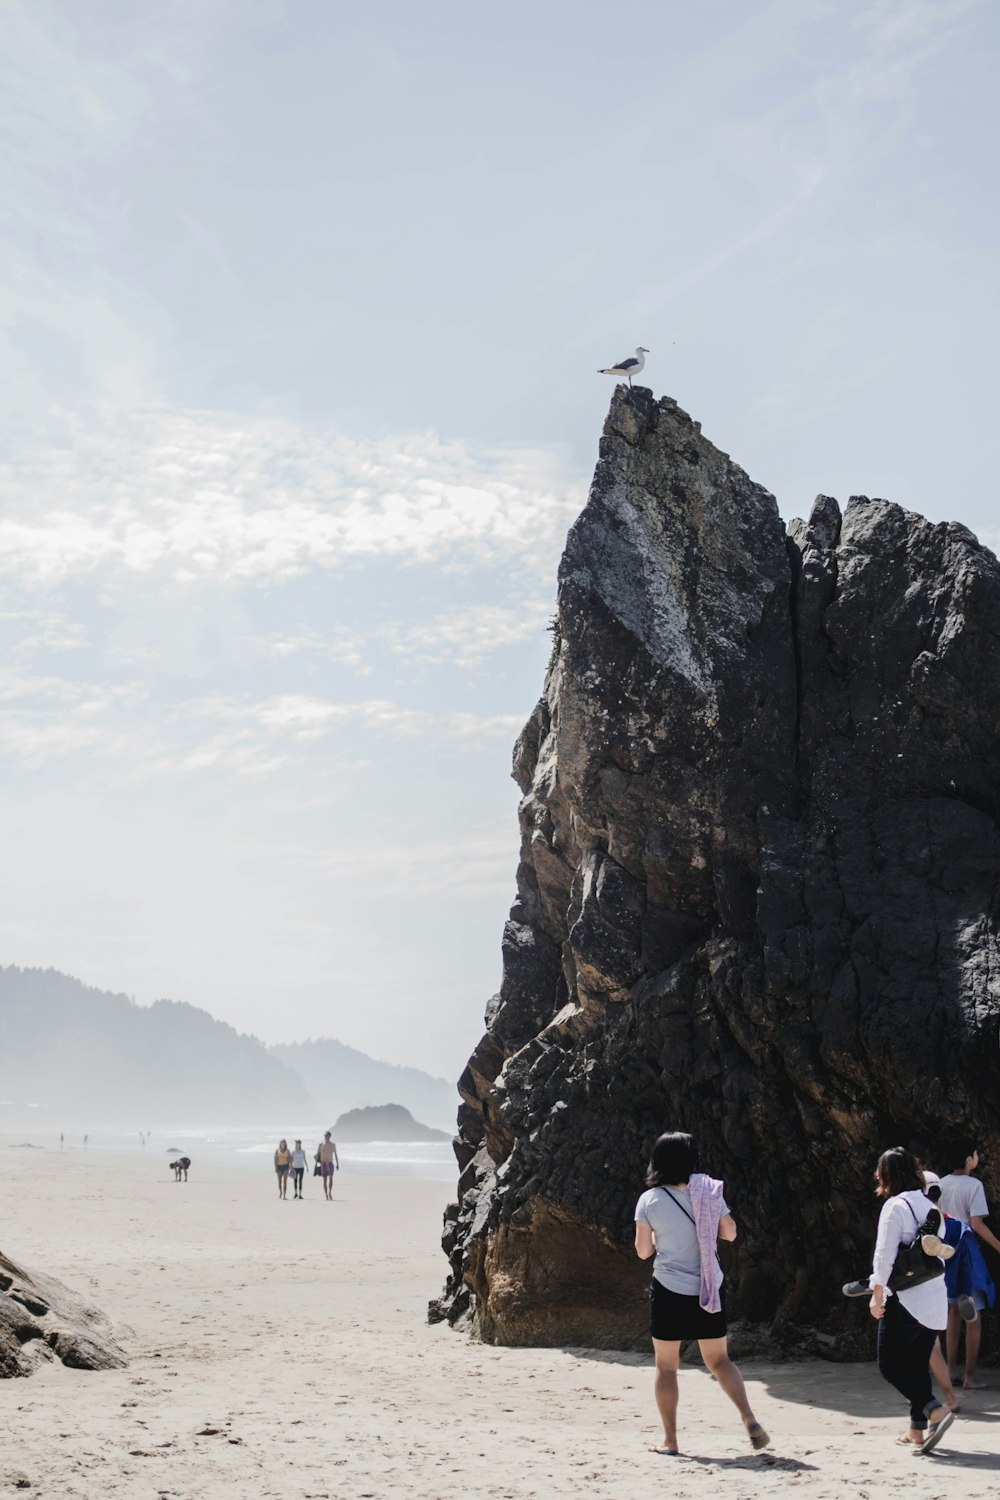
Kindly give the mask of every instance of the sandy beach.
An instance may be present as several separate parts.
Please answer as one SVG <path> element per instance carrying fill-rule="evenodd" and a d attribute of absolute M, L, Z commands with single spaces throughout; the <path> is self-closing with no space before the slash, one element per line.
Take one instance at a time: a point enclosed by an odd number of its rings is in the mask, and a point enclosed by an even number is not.
<path fill-rule="evenodd" d="M 0 1382 L 0 1491 L 54 1497 L 273 1498 L 277 1500 L 372 1500 L 376 1497 L 589 1497 L 618 1500 L 648 1483 L 698 1498 L 725 1489 L 738 1500 L 789 1493 L 811 1497 L 886 1496 L 904 1483 L 924 1500 L 954 1492 L 970 1500 L 996 1495 L 1000 1479 L 1000 1379 L 987 1371 L 993 1389 L 966 1396 L 962 1415 L 935 1457 L 920 1458 L 894 1444 L 904 1424 L 901 1404 L 871 1366 L 744 1364 L 756 1411 L 773 1436 L 772 1450 L 752 1455 L 729 1405 L 701 1369 L 682 1371 L 682 1459 L 660 1459 L 646 1451 L 658 1434 L 647 1358 L 576 1350 L 510 1350 L 485 1347 L 424 1319 L 427 1300 L 439 1291 L 445 1264 L 436 1242 L 448 1184 L 342 1173 L 330 1205 L 310 1178 L 304 1202 L 278 1202 L 269 1161 L 195 1164 L 188 1184 L 175 1184 L 164 1157 L 4 1149 L 1 1248 L 27 1267 L 49 1272 L 90 1297 L 124 1328 L 130 1369 L 97 1375 L 51 1366 L 32 1378 Z"/>

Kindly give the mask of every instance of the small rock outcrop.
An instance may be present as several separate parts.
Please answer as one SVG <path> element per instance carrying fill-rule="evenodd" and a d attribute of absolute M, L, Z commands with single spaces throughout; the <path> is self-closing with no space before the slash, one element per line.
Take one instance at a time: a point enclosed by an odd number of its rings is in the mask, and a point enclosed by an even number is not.
<path fill-rule="evenodd" d="M 560 570 L 556 642 L 543 695 L 515 747 L 514 774 L 523 793 L 517 897 L 504 932 L 502 987 L 487 1009 L 487 1029 L 460 1081 L 458 1201 L 447 1211 L 443 1244 L 452 1266 L 445 1297 L 430 1310 L 499 1343 L 644 1344 L 647 1276 L 632 1252 L 632 1215 L 652 1139 L 666 1127 L 694 1132 L 706 1167 L 724 1178 L 742 1233 L 726 1255 L 731 1317 L 769 1342 L 849 1355 L 868 1336 L 838 1287 L 864 1269 L 874 1216 L 870 1171 L 880 1149 L 903 1141 L 933 1165 L 955 1129 L 971 1126 L 994 1159 L 1000 1146 L 1000 565 L 964 526 L 931 523 L 884 500 L 818 498 L 809 520 L 783 527 L 774 498 L 713 446 L 673 400 L 619 387 L 612 402 L 588 503 L 570 533 Z"/>
<path fill-rule="evenodd" d="M 334 1139 L 339 1142 L 394 1142 L 398 1143 L 440 1141 L 446 1141 L 450 1138 L 447 1132 L 417 1122 L 407 1109 L 396 1103 L 376 1106 L 364 1106 L 347 1111 L 339 1117 L 332 1129 Z"/>
<path fill-rule="evenodd" d="M 0 1253 L 0 1378 L 31 1375 L 44 1361 L 56 1359 L 72 1369 L 96 1370 L 125 1368 L 129 1363 L 106 1316 L 54 1278 L 30 1273 Z"/>

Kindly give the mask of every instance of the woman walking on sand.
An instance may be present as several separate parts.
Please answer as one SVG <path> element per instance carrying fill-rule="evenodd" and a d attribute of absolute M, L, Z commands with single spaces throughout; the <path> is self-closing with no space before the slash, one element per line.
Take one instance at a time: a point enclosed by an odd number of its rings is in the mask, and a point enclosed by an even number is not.
<path fill-rule="evenodd" d="M 932 1394 L 930 1360 L 939 1333 L 945 1329 L 948 1317 L 947 1291 L 943 1274 L 895 1294 L 888 1286 L 900 1245 L 910 1245 L 936 1206 L 926 1195 L 923 1175 L 913 1154 L 899 1146 L 882 1153 L 875 1170 L 876 1194 L 885 1200 L 880 1213 L 870 1281 L 871 1295 L 869 1306 L 872 1317 L 878 1320 L 877 1362 L 880 1374 L 904 1396 L 910 1407 L 910 1426 L 897 1441 L 929 1453 L 955 1419 L 954 1411 L 937 1401 Z"/>
<path fill-rule="evenodd" d="M 661 1134 L 653 1148 L 647 1179 L 648 1188 L 637 1201 L 635 1247 L 640 1259 L 655 1257 L 651 1290 L 651 1333 L 655 1358 L 655 1397 L 663 1428 L 663 1442 L 651 1451 L 664 1456 L 677 1456 L 678 1372 L 681 1342 L 696 1338 L 705 1365 L 738 1410 L 754 1451 L 767 1447 L 770 1440 L 750 1408 L 740 1371 L 728 1356 L 726 1318 L 722 1294 L 723 1275 L 716 1252 L 717 1239 L 736 1240 L 737 1229 L 723 1196 L 723 1183 L 695 1171 L 696 1155 L 691 1135 L 677 1132 Z"/>
<path fill-rule="evenodd" d="M 274 1154 L 274 1162 L 278 1183 L 279 1199 L 286 1199 L 288 1176 L 292 1158 L 286 1140 L 282 1137 Z"/>
<path fill-rule="evenodd" d="M 301 1139 L 296 1138 L 292 1155 L 293 1197 L 301 1200 L 303 1196 L 302 1190 L 304 1175 L 307 1162 Z"/>

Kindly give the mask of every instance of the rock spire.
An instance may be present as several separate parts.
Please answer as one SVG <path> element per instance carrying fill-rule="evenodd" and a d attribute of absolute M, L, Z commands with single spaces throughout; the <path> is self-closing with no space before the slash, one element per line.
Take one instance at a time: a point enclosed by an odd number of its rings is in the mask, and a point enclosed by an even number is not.
<path fill-rule="evenodd" d="M 783 527 L 774 498 L 713 446 L 674 401 L 619 387 L 613 398 L 588 503 L 570 533 L 560 569 L 556 645 L 541 698 L 514 748 L 522 837 L 516 896 L 503 936 L 503 982 L 460 1084 L 458 1201 L 445 1214 L 448 1291 L 431 1316 L 470 1321 L 481 1336 L 500 1343 L 646 1345 L 645 1268 L 634 1259 L 631 1216 L 653 1138 L 667 1127 L 694 1133 L 706 1168 L 724 1177 L 742 1235 L 726 1257 L 730 1318 L 767 1340 L 850 1354 L 868 1334 L 838 1287 L 864 1270 L 875 1215 L 870 1172 L 880 1149 L 905 1142 L 938 1165 L 942 1143 L 962 1125 L 974 1128 L 989 1153 L 1000 1147 L 1000 884 L 1000 565 L 962 525 L 931 523 L 883 500 L 818 498 L 808 522 Z"/>

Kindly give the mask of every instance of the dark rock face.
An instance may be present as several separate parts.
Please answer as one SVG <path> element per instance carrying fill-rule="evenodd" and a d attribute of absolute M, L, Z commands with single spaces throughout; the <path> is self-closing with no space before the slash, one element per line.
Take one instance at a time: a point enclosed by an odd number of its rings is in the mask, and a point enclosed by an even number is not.
<path fill-rule="evenodd" d="M 989 1155 L 1000 1145 L 1000 835 L 1000 566 L 963 526 L 934 525 L 887 502 L 854 497 L 844 513 L 826 496 L 786 536 L 774 499 L 711 445 L 675 402 L 619 387 L 611 406 L 589 502 L 570 533 L 559 576 L 559 644 L 540 701 L 516 745 L 513 771 L 523 792 L 518 893 L 503 938 L 504 980 L 460 1085 L 458 1202 L 447 1211 L 444 1240 L 452 1276 L 431 1317 L 470 1318 L 481 1336 L 501 1343 L 645 1344 L 648 1271 L 632 1252 L 632 1212 L 652 1140 L 667 1127 L 694 1133 L 706 1168 L 725 1178 L 741 1237 L 726 1255 L 730 1316 L 780 1342 L 850 1354 L 868 1335 L 838 1287 L 865 1269 L 875 1211 L 870 1174 L 879 1151 L 902 1141 L 938 1165 L 941 1144 L 963 1126 L 974 1128 Z"/>
<path fill-rule="evenodd" d="M 0 1253 L 0 1378 L 30 1375 L 46 1360 L 58 1359 L 68 1367 L 88 1370 L 121 1369 L 129 1364 L 105 1316 L 55 1279 L 28 1272 Z"/>

